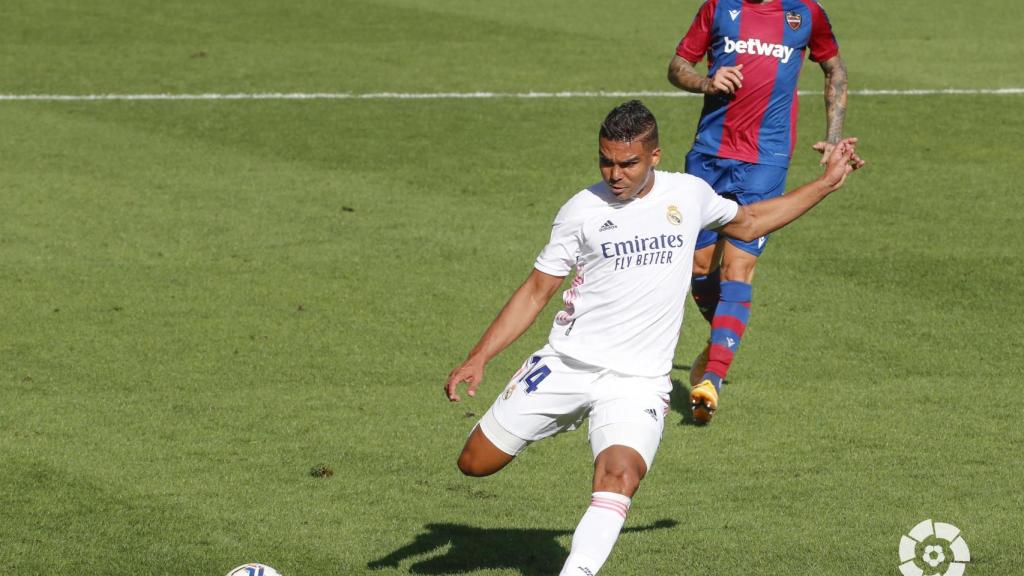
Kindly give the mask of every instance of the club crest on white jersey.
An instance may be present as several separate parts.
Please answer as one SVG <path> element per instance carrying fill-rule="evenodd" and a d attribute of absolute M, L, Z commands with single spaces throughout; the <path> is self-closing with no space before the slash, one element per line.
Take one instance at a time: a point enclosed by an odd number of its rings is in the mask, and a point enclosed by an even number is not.
<path fill-rule="evenodd" d="M 678 225 L 682 222 L 683 218 L 682 214 L 679 210 L 676 205 L 669 205 L 667 209 L 667 213 L 666 215 L 669 222 L 674 225 Z"/>

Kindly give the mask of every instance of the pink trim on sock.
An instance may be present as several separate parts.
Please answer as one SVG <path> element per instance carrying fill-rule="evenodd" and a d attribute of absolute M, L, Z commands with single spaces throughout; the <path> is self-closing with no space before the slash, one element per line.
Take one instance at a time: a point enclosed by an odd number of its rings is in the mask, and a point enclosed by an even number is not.
<path fill-rule="evenodd" d="M 605 498 L 593 497 L 590 506 L 593 507 L 605 509 L 615 512 L 624 518 L 625 518 L 629 509 L 629 505 Z"/>

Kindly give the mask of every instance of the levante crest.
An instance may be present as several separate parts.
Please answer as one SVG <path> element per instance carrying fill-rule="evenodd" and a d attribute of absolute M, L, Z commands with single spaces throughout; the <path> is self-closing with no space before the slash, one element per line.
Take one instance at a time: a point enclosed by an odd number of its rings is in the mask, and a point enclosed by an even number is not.
<path fill-rule="evenodd" d="M 794 11 L 788 11 L 785 15 L 786 20 L 788 24 L 791 29 L 796 30 L 800 28 L 802 21 L 802 16 L 798 13 Z"/>

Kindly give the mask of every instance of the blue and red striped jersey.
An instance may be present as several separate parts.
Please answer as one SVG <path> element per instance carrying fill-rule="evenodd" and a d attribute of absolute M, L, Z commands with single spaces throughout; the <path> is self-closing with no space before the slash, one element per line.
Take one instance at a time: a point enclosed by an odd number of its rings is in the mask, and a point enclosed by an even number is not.
<path fill-rule="evenodd" d="M 693 148 L 701 153 L 755 163 L 788 166 L 795 143 L 798 107 L 797 84 L 805 53 L 809 49 L 811 61 L 823 62 L 838 54 L 838 46 L 825 11 L 815 0 L 779 0 L 757 3 L 744 0 L 707 0 L 700 9 L 687 33 L 677 46 L 676 54 L 695 64 L 707 56 L 710 76 L 721 66 L 743 65 L 743 86 L 733 95 L 706 96 Z"/>

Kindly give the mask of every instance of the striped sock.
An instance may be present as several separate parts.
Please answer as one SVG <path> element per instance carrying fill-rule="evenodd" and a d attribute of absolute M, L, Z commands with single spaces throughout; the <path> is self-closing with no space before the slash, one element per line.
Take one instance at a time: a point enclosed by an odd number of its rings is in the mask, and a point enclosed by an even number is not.
<path fill-rule="evenodd" d="M 707 275 L 699 276 L 693 276 L 691 280 L 691 291 L 693 299 L 700 312 L 709 323 L 712 323 L 720 297 L 720 269 L 716 268 Z"/>
<path fill-rule="evenodd" d="M 721 296 L 712 323 L 710 352 L 704 379 L 711 381 L 720 393 L 721 385 L 737 351 L 749 320 L 752 286 L 744 282 L 727 281 L 721 283 Z"/>
<path fill-rule="evenodd" d="M 607 559 L 618 537 L 625 520 L 631 501 L 630 497 L 612 492 L 593 492 L 590 506 L 579 523 L 573 536 L 570 554 L 560 573 L 561 576 L 591 576 L 596 575 Z"/>

